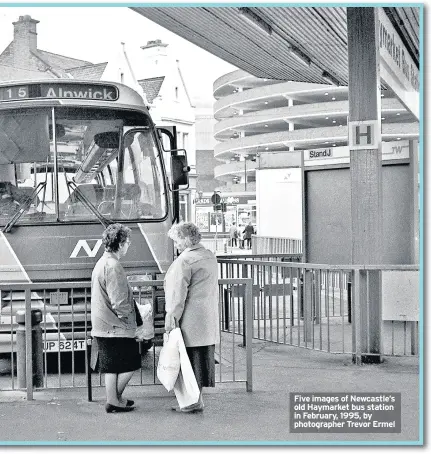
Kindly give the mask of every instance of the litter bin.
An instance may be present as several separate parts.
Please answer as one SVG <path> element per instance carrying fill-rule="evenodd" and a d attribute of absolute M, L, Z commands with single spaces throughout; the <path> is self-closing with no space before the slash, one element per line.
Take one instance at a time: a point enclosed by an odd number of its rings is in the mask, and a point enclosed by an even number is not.
<path fill-rule="evenodd" d="M 42 320 L 42 313 L 38 308 L 31 311 L 32 354 L 33 387 L 43 387 L 43 353 L 42 330 L 40 324 Z M 17 355 L 17 374 L 18 386 L 21 388 L 27 388 L 26 379 L 26 329 L 25 310 L 19 310 L 16 314 L 16 319 L 18 326 L 16 335 Z"/>

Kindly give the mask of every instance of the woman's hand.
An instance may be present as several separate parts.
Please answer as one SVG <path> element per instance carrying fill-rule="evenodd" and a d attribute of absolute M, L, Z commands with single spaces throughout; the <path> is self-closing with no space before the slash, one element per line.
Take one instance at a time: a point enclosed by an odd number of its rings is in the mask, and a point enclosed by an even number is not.
<path fill-rule="evenodd" d="M 176 324 L 175 318 L 172 313 L 167 313 L 165 319 L 165 331 L 168 333 L 174 329 L 177 325 Z"/>

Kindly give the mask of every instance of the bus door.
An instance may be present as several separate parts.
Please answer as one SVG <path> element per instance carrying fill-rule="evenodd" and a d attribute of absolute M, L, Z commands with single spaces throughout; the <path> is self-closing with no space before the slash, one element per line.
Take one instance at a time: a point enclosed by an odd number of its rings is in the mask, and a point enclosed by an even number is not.
<path fill-rule="evenodd" d="M 187 153 L 185 149 L 177 149 L 177 135 L 176 126 L 164 126 L 157 128 L 160 144 L 164 151 L 170 153 L 170 160 L 165 161 L 168 169 L 167 174 L 171 176 L 171 181 L 170 188 L 172 196 L 173 218 L 173 222 L 178 222 L 180 210 L 179 191 L 182 189 L 188 189 L 189 185 L 189 175 L 190 167 L 188 166 Z"/>

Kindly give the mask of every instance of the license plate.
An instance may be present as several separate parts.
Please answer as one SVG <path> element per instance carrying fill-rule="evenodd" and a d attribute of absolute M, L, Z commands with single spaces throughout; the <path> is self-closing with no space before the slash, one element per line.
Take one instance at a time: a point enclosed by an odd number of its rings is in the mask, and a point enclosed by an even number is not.
<path fill-rule="evenodd" d="M 44 342 L 43 348 L 45 352 L 51 352 L 74 351 L 82 351 L 86 349 L 86 344 L 85 340 L 59 340 L 61 341 L 55 340 L 48 340 Z"/>

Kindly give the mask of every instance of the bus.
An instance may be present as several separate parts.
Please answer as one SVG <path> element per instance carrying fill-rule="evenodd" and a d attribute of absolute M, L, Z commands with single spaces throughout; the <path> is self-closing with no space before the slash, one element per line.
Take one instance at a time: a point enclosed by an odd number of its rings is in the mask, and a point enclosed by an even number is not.
<path fill-rule="evenodd" d="M 179 215 L 179 188 L 188 185 L 188 171 L 186 151 L 176 149 L 176 135 L 168 128 L 156 128 L 141 96 L 129 87 L 118 83 L 58 79 L 0 84 L 0 279 L 2 284 L 26 282 L 36 283 L 75 282 L 90 281 L 93 267 L 103 252 L 101 233 L 111 223 L 119 222 L 131 228 L 133 246 L 122 260 L 127 275 L 139 279 L 155 279 L 164 274 L 174 258 L 173 244 L 166 234 Z M 78 288 L 65 289 L 60 292 L 31 292 L 32 308 L 44 307 L 44 351 L 84 350 L 89 320 L 89 299 L 83 289 L 80 301 Z M 24 292 L 10 292 L 2 290 L 0 297 L 0 353 L 11 352 L 16 323 L 15 312 L 24 307 Z M 161 325 L 163 316 L 163 293 L 161 289 L 155 317 Z M 166 152 L 170 153 L 170 160 L 165 161 Z M 167 163 L 170 168 L 170 180 L 167 174 Z"/>

